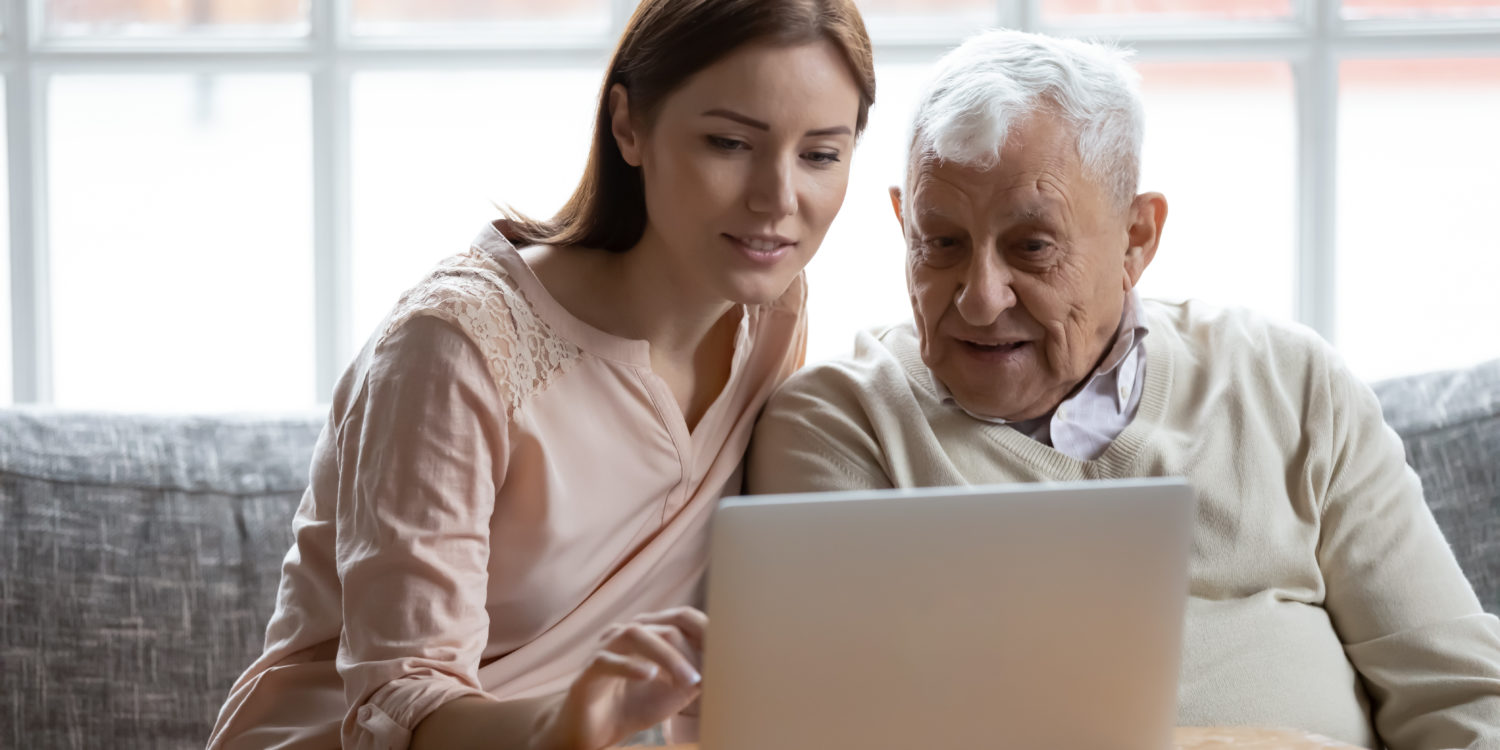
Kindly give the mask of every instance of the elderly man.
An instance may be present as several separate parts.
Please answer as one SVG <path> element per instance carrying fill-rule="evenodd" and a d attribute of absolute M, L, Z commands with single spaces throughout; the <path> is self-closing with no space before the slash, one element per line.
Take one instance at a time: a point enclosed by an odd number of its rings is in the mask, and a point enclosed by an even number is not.
<path fill-rule="evenodd" d="M 907 270 L 914 320 L 857 337 L 854 356 L 802 370 L 773 398 L 756 430 L 746 481 L 754 493 L 1163 476 L 1187 476 L 1199 497 L 1180 690 L 1179 721 L 1186 725 L 1261 725 L 1304 729 L 1366 747 L 1415 748 L 1500 747 L 1500 622 L 1483 612 L 1425 504 L 1420 485 L 1371 393 L 1315 334 L 1238 311 L 1140 300 L 1132 291 L 1156 253 L 1168 207 L 1161 193 L 1136 193 L 1143 115 L 1134 74 L 1118 52 L 1080 42 L 998 30 L 973 38 L 943 59 L 916 112 L 906 186 L 891 193 L 909 250 Z"/>

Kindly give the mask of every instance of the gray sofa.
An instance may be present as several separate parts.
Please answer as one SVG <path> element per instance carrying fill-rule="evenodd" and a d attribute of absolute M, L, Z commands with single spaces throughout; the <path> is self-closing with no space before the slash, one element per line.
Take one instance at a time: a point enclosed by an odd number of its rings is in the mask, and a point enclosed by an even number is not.
<path fill-rule="evenodd" d="M 125 416 L 29 409 L 0 410 L 0 714 L 0 748 L 201 748 L 229 684 L 258 652 L 290 534 L 289 522 L 305 485 L 309 455 L 323 420 L 321 415 L 265 418 Z M 1500 614 L 1500 360 L 1462 371 L 1434 373 L 1376 385 L 1388 418 L 1405 440 L 1409 458 L 1422 477 L 1429 502 L 1488 611 Z"/>

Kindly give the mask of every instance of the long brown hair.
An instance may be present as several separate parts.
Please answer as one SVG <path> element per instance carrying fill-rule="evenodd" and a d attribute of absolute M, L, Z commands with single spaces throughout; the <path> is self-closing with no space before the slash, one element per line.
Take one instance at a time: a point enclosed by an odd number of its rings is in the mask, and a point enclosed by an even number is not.
<path fill-rule="evenodd" d="M 568 202 L 549 220 L 533 220 L 507 208 L 506 236 L 518 245 L 542 244 L 590 247 L 623 253 L 639 242 L 646 225 L 646 203 L 640 171 L 625 161 L 612 134 L 608 98 L 612 85 L 621 84 L 627 89 L 632 115 L 648 128 L 664 99 L 687 79 L 749 41 L 791 46 L 828 40 L 844 55 L 861 93 L 855 132 L 862 132 L 875 94 L 873 55 L 864 24 L 852 0 L 643 0 L 629 21 L 616 48 L 600 91 L 592 144 L 584 173 Z"/>

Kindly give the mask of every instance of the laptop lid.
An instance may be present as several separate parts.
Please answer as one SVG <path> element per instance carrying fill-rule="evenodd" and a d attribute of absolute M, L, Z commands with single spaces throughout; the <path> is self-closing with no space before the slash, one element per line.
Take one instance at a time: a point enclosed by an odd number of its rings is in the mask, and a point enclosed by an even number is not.
<path fill-rule="evenodd" d="M 713 520 L 707 601 L 710 623 L 704 659 L 703 750 L 897 750 L 993 747 L 1146 750 L 1169 748 L 1175 712 L 1181 631 L 1187 592 L 1193 494 L 1181 479 L 1135 480 L 762 496 L 728 499 Z"/>

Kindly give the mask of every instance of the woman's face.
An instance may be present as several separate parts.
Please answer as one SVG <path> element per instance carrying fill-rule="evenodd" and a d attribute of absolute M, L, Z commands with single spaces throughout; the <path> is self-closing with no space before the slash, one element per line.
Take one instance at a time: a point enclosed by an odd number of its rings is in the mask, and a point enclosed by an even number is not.
<path fill-rule="evenodd" d="M 860 90 L 837 49 L 827 41 L 797 46 L 746 45 L 700 71 L 664 99 L 653 122 L 646 127 L 628 112 L 628 97 L 621 86 L 611 93 L 612 129 L 626 161 L 642 169 L 648 217 L 644 235 L 637 250 L 665 258 L 673 294 L 750 304 L 777 299 L 814 254 L 844 199 L 854 144 Z"/>

